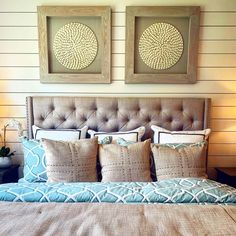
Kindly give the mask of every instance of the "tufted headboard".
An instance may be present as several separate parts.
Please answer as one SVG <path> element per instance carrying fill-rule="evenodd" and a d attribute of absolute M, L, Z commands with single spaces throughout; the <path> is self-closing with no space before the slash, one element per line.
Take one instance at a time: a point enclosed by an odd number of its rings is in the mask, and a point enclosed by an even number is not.
<path fill-rule="evenodd" d="M 61 129 L 68 128 L 80 128 L 86 125 L 91 129 L 99 131 L 122 131 L 131 130 L 142 125 L 146 127 L 146 133 L 142 139 L 151 138 L 153 134 L 150 126 L 154 124 L 170 130 L 199 130 L 209 127 L 209 117 L 210 99 L 206 98 L 174 98 L 142 97 L 138 98 L 118 97 L 113 98 L 109 97 L 36 97 L 27 97 L 27 125 L 29 138 L 32 138 L 32 125 L 34 124 L 43 128 Z"/>

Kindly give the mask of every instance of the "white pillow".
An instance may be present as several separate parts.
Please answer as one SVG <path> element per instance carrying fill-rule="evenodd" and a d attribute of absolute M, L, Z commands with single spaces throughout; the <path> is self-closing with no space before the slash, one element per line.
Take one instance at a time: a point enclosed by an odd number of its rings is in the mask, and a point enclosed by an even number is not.
<path fill-rule="evenodd" d="M 34 139 L 39 140 L 43 138 L 54 140 L 67 141 L 75 141 L 77 140 L 86 138 L 86 134 L 88 127 L 89 126 L 84 126 L 83 128 L 79 129 L 46 129 L 40 128 L 34 125 L 32 127 L 33 131 L 33 135 Z"/>
<path fill-rule="evenodd" d="M 194 131 L 170 131 L 168 130 L 155 125 L 152 125 L 151 128 L 154 132 L 154 139 L 153 137 L 154 143 L 158 143 L 162 144 L 167 143 L 194 143 L 201 142 L 207 139 L 211 131 L 211 129 L 200 130 Z"/>
<path fill-rule="evenodd" d="M 93 130 L 88 130 L 89 135 L 90 133 L 90 138 L 97 137 L 99 142 L 104 139 L 104 138 L 108 136 L 112 136 L 113 141 L 114 140 L 118 140 L 116 139 L 122 138 L 126 140 L 126 141 L 139 142 L 141 141 L 141 139 L 145 132 L 145 128 L 146 127 L 142 126 L 138 128 L 133 130 L 128 131 L 110 132 L 97 132 Z"/>

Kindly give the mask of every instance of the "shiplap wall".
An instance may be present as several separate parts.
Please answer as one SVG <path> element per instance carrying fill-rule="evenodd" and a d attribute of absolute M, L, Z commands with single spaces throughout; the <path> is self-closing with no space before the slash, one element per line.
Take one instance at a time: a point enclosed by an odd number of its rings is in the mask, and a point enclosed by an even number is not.
<path fill-rule="evenodd" d="M 38 95 L 115 96 L 185 96 L 212 97 L 212 109 L 211 126 L 213 131 L 210 138 L 209 157 L 209 167 L 222 166 L 236 166 L 236 0 L 143 0 L 106 0 L 102 1 L 96 0 L 69 0 L 65 1 L 59 0 L 0 0 L 0 124 L 1 128 L 12 117 L 16 118 L 25 123 L 25 97 L 29 95 Z M 125 50 L 125 6 L 133 6 L 164 5 L 168 6 L 181 5 L 201 5 L 200 37 L 199 48 L 198 75 L 198 82 L 193 85 L 163 85 L 125 85 L 124 80 Z M 38 38 L 36 5 L 89 5 L 107 5 L 112 7 L 112 84 L 106 85 L 78 84 L 74 85 L 58 84 L 40 84 L 39 74 Z M 16 161 L 22 163 L 22 151 L 15 131 L 10 129 L 7 133 L 7 144 L 17 151 Z"/>

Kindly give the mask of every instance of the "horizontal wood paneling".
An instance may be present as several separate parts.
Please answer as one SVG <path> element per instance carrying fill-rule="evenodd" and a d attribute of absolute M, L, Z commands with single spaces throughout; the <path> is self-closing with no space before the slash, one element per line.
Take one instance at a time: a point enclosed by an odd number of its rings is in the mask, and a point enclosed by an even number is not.
<path fill-rule="evenodd" d="M 236 119 L 231 119 L 227 120 L 224 118 L 222 119 L 212 119 L 211 122 L 211 129 L 214 131 L 227 131 L 236 132 Z"/>
<path fill-rule="evenodd" d="M 235 23 L 236 16 L 236 12 L 203 12 L 205 13 L 201 13 L 200 24 L 200 25 L 209 26 L 236 26 L 236 21 Z"/>
<path fill-rule="evenodd" d="M 0 128 L 11 118 L 18 117 L 25 124 L 25 97 L 30 95 L 85 96 L 145 96 L 208 97 L 212 98 L 212 118 L 211 122 L 212 134 L 210 138 L 209 155 L 208 164 L 213 174 L 215 166 L 225 166 L 236 165 L 236 40 L 236 0 L 229 0 L 225 1 L 219 0 L 212 1 L 208 0 L 179 0 L 177 4 L 175 0 L 162 0 L 157 2 L 152 0 L 132 0 L 122 1 L 106 0 L 102 2 L 97 0 L 90 0 L 89 5 L 107 5 L 112 6 L 112 83 L 107 85 L 99 84 L 94 85 L 80 84 L 40 84 L 39 79 L 39 67 L 37 17 L 36 9 L 37 5 L 87 5 L 89 1 L 83 1 L 70 0 L 66 2 L 62 0 L 53 1 L 49 0 L 9 0 L 0 2 L 0 123 Z M 198 66 L 198 83 L 191 85 L 173 84 L 153 84 L 133 85 L 124 83 L 125 63 L 125 6 L 151 5 L 201 5 L 201 19 Z M 22 162 L 22 150 L 15 130 L 10 129 L 7 133 L 7 140 L 12 148 L 16 150 L 15 162 Z"/>
<path fill-rule="evenodd" d="M 100 93 L 108 94 L 112 93 L 117 94 L 121 93 L 140 94 L 188 94 L 194 96 L 193 94 L 213 94 L 224 93 L 226 94 L 230 92 L 232 93 L 236 92 L 236 81 L 202 81 L 195 84 L 181 85 L 183 84 L 177 84 L 174 86 L 170 84 L 154 84 L 151 86 L 148 84 L 138 85 L 140 84 L 126 84 L 122 81 L 114 81 L 109 85 L 105 86 L 102 84 L 93 85 L 81 84 L 78 86 L 71 86 L 71 84 L 42 84 L 35 80 L 21 80 L 23 81 L 15 80 L 9 80 L 6 85 L 6 81 L 0 80 L 0 92 L 4 93 L 9 92 L 14 93 L 18 92 L 31 93 L 47 92 L 48 93 L 95 93 L 99 94 Z"/>
<path fill-rule="evenodd" d="M 200 41 L 199 48 L 199 52 L 202 53 L 211 53 L 215 54 L 220 53 L 224 54 L 227 53 L 236 53 L 236 40 L 232 41 L 221 41 L 217 40 L 219 41 Z"/>
<path fill-rule="evenodd" d="M 39 67 L 16 67 L 10 66 L 12 67 L 0 67 L 0 80 L 23 80 L 27 79 L 32 80 L 39 80 Z M 124 80 L 124 68 L 114 67 L 112 69 L 112 77 L 114 81 L 119 80 Z"/>
<path fill-rule="evenodd" d="M 235 119 L 236 117 L 236 107 L 212 107 L 212 116 L 210 117 L 214 118 L 218 118 L 225 119 L 223 118 L 230 119 Z"/>
<path fill-rule="evenodd" d="M 125 54 L 125 41 L 112 41 L 112 53 L 116 53 L 121 54 L 121 53 Z"/>
<path fill-rule="evenodd" d="M 236 67 L 236 54 L 200 54 L 198 58 L 198 66 L 201 67 Z"/>
<path fill-rule="evenodd" d="M 223 144 L 221 143 L 228 144 L 226 143 L 231 144 L 233 143 L 236 144 L 236 132 L 232 132 L 232 131 L 227 132 L 223 131 L 225 132 L 212 132 L 209 140 L 211 144 L 212 143 L 216 143 Z"/>
<path fill-rule="evenodd" d="M 218 155 L 222 156 L 227 155 L 231 155 L 236 156 L 236 144 L 211 144 L 209 147 L 209 155 Z"/>
<path fill-rule="evenodd" d="M 25 106 L 0 106 L 0 117 L 13 118 L 18 118 L 23 117 L 23 119 L 26 115 L 26 113 Z"/>
<path fill-rule="evenodd" d="M 38 54 L 0 54 L 0 66 L 20 66 L 26 67 L 27 66 L 39 66 L 39 58 Z"/>
<path fill-rule="evenodd" d="M 208 167 L 231 167 L 236 166 L 236 160 L 235 156 L 230 156 L 224 155 L 226 156 L 208 156 Z"/>
<path fill-rule="evenodd" d="M 160 93 L 156 92 L 152 93 L 128 93 L 124 93 L 126 92 L 119 93 L 116 91 L 109 91 L 108 93 L 102 92 L 103 93 L 99 93 L 92 91 L 94 92 L 89 93 L 83 92 L 78 93 L 66 92 L 61 93 L 53 92 L 38 92 L 34 93 L 30 92 L 19 92 L 13 93 L 15 92 L 7 93 L 1 93 L 0 105 L 10 106 L 15 105 L 20 105 L 24 106 L 25 104 L 25 97 L 28 96 L 81 96 L 96 96 L 100 97 L 104 96 L 109 97 L 119 96 L 124 97 L 142 97 L 149 96 L 156 97 L 160 96 Z M 215 106 L 220 105 L 222 101 L 221 102 L 221 97 L 223 97 L 224 101 L 230 103 L 231 101 L 231 95 L 229 94 L 194 94 L 194 97 L 211 97 L 212 99 L 212 104 Z M 171 97 L 169 96 L 178 97 L 188 97 L 192 95 L 179 93 L 173 93 L 169 94 L 165 93 L 166 94 L 161 94 L 162 97 Z"/>
<path fill-rule="evenodd" d="M 21 40 L 23 41 L 0 41 L 0 52 L 3 53 L 38 53 L 38 41 L 25 41 Z"/>
<path fill-rule="evenodd" d="M 0 27 L 0 40 L 37 40 L 38 36 L 37 27 Z M 200 27 L 200 32 L 199 36 L 200 40 L 236 40 L 236 33 L 234 29 L 234 27 Z M 115 40 L 125 40 L 125 28 L 123 25 L 122 27 L 118 26 L 114 26 L 113 28 L 112 26 L 112 39 Z"/>
<path fill-rule="evenodd" d="M 236 54 L 199 54 L 198 66 L 201 67 L 235 67 L 236 69 Z M 39 66 L 39 58 L 38 54 L 6 54 L 2 53 L 1 55 L 0 53 L 0 66 Z M 112 66 L 115 67 L 124 67 L 125 63 L 125 54 L 112 54 Z"/>
<path fill-rule="evenodd" d="M 12 14 L 6 13 L 0 13 L 0 26 L 37 26 L 37 14 L 35 13 L 28 13 L 22 12 L 24 13 L 19 12 L 21 13 L 10 13 Z"/>
<path fill-rule="evenodd" d="M 25 12 L 18 12 L 16 13 L 14 12 L 10 14 L 8 13 L 0 12 L 0 26 L 37 26 L 37 13 Z M 235 24 L 236 12 L 203 12 L 201 13 L 200 24 L 202 26 L 235 26 Z M 125 12 L 113 12 L 112 15 L 112 26 L 125 26 Z"/>
<path fill-rule="evenodd" d="M 118 1 L 110 0 L 102 1 L 94 0 L 90 0 L 89 5 L 108 5 L 112 7 L 113 10 L 118 11 L 125 11 L 125 7 L 131 5 L 142 6 L 165 5 L 170 6 L 175 5 L 180 5 L 184 6 L 188 4 L 191 5 L 199 5 L 203 11 L 232 11 L 232 9 L 235 9 L 235 0 L 225 0 L 227 1 L 217 0 L 212 1 L 210 0 L 178 0 L 178 4 L 177 4 L 175 0 L 171 0 L 159 1 L 158 2 L 151 0 L 124 0 Z M 63 0 L 52 1 L 48 0 L 6 0 L 8 1 L 2 1 L 1 6 L 1 12 L 29 12 L 36 11 L 36 5 L 65 5 L 65 1 Z M 78 0 L 67 0 L 66 3 L 68 5 L 78 5 Z M 88 5 L 88 0 L 86 1 L 80 0 L 79 5 Z"/>
<path fill-rule="evenodd" d="M 199 36 L 200 40 L 222 40 L 226 41 L 231 40 L 236 40 L 236 36 L 235 27 L 233 26 L 222 27 L 218 26 L 213 26 L 209 27 L 200 27 L 200 32 Z"/>
<path fill-rule="evenodd" d="M 35 79 L 39 80 L 39 67 L 15 67 L 11 66 L 13 67 L 0 67 L 0 79 L 5 80 L 20 80 L 31 79 Z"/>
<path fill-rule="evenodd" d="M 119 27 L 121 26 L 113 26 L 112 29 L 112 39 L 115 40 L 123 40 L 124 42 L 125 38 L 125 27 L 123 26 Z"/>
<path fill-rule="evenodd" d="M 38 32 L 37 27 L 0 27 L 0 40 L 27 40 L 25 41 L 34 40 L 38 40 Z"/>
<path fill-rule="evenodd" d="M 221 81 L 228 80 L 236 80 L 236 68 L 199 68 L 197 72 L 199 81 L 200 80 L 223 80 Z"/>

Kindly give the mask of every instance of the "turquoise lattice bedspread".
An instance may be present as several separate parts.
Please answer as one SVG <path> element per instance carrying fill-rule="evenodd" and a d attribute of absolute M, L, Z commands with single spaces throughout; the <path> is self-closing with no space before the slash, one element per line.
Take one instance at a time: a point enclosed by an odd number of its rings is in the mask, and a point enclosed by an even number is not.
<path fill-rule="evenodd" d="M 232 204 L 236 204 L 236 189 L 210 180 L 193 178 L 187 178 L 181 179 L 177 179 L 165 180 L 157 182 L 142 183 L 138 182 L 126 183 L 13 183 L 0 185 L 0 201 L 29 202 L 105 202 L 128 203 L 208 203 L 220 204 L 223 203 Z"/>

